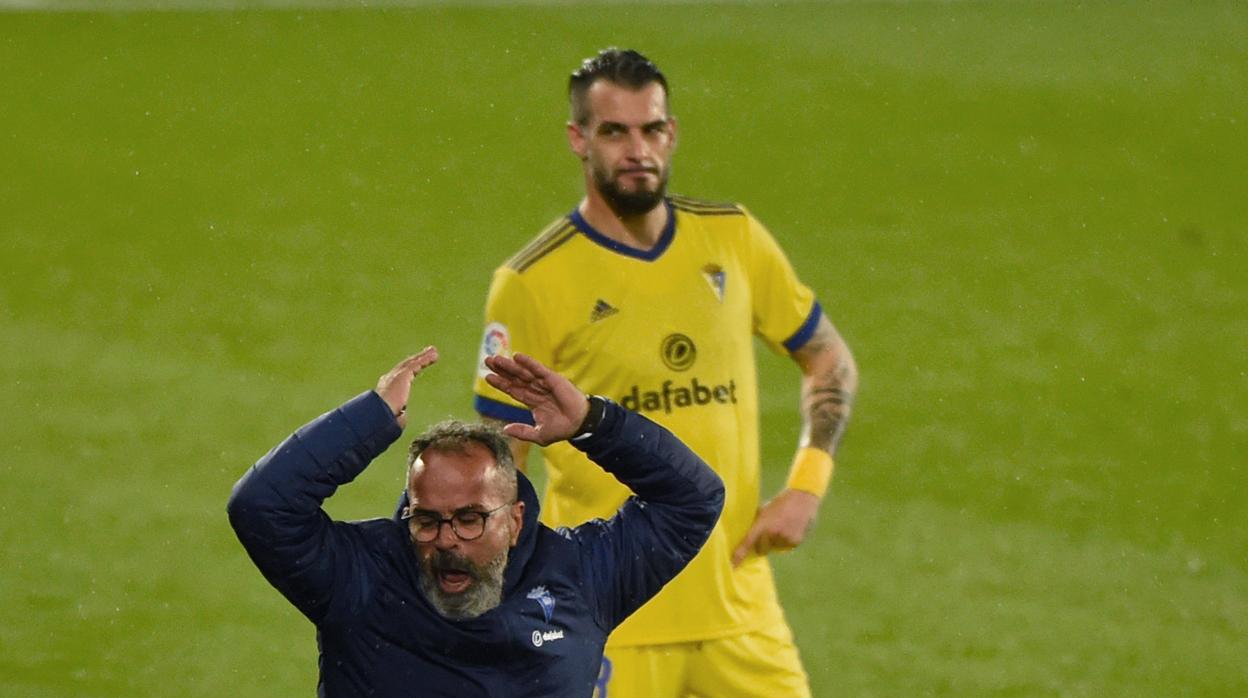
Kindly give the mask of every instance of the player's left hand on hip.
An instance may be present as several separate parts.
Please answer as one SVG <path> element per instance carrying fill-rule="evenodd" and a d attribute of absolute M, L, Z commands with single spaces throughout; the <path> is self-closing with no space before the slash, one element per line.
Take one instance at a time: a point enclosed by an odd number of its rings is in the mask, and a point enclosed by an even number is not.
<path fill-rule="evenodd" d="M 752 526 L 733 554 L 732 563 L 734 567 L 740 565 L 751 552 L 764 556 L 773 550 L 780 551 L 792 549 L 802 542 L 812 526 L 818 513 L 820 500 L 816 495 L 800 490 L 786 489 L 760 507 Z"/>

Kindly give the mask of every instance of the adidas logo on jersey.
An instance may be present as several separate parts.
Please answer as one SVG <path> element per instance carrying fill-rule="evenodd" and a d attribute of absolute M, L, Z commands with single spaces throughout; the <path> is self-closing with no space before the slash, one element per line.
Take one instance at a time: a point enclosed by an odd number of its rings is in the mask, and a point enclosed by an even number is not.
<path fill-rule="evenodd" d="M 606 318 L 619 312 L 619 310 L 602 299 L 598 299 L 593 308 L 590 315 L 590 322 L 596 322 Z"/>

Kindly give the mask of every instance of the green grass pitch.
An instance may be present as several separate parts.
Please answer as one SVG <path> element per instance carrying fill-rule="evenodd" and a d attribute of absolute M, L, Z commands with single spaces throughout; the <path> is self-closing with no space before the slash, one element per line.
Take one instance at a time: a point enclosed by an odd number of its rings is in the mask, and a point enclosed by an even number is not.
<path fill-rule="evenodd" d="M 0 693 L 9 696 L 275 696 L 311 694 L 316 680 L 314 631 L 256 572 L 228 528 L 223 503 L 243 469 L 303 421 L 366 388 L 400 355 L 436 341 L 445 360 L 419 382 L 414 421 L 471 415 L 469 388 L 490 269 L 579 197 L 579 169 L 563 142 L 563 79 L 581 58 L 609 44 L 640 47 L 667 71 L 682 129 L 672 189 L 689 195 L 743 201 L 774 231 L 856 352 L 862 371 L 861 397 L 812 541 L 774 560 L 781 591 L 817 695 L 1248 695 L 1248 189 L 1248 11 L 1242 2 L 918 2 L 426 5 L 384 8 L 187 11 L 74 11 L 71 3 L 43 3 L 53 11 L 0 11 L 0 606 Z M 787 359 L 763 355 L 765 483 L 779 486 L 796 436 L 796 374 Z M 394 452 L 331 502 L 337 517 L 386 515 L 401 484 L 402 456 Z"/>

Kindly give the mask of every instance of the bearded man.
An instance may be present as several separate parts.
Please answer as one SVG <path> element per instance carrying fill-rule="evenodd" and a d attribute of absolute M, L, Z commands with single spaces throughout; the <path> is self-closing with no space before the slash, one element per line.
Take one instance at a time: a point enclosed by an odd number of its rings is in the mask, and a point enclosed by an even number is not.
<path fill-rule="evenodd" d="M 611 634 L 598 696 L 661 698 L 708 696 L 804 698 L 810 696 L 809 681 L 778 597 L 768 554 L 800 546 L 811 530 L 832 477 L 834 455 L 847 424 L 858 383 L 856 364 L 850 349 L 769 231 L 744 206 L 671 194 L 668 189 L 679 128 L 669 106 L 669 81 L 654 63 L 636 51 L 611 48 L 588 59 L 568 78 L 567 142 L 583 176 L 582 200 L 495 270 L 486 304 L 482 357 L 521 351 L 538 359 L 589 392 L 609 396 L 664 425 L 714 467 L 726 485 L 724 515 L 700 554 L 676 580 Z M 799 432 L 786 486 L 762 502 L 759 387 L 754 339 L 792 360 L 800 372 Z M 543 522 L 558 527 L 613 513 L 630 493 L 563 443 L 542 450 L 547 478 Z M 484 363 L 474 387 L 476 409 L 485 419 L 527 423 L 526 408 L 491 386 Z M 831 246 L 826 257 L 808 264 L 845 264 L 847 256 Z M 513 442 L 515 460 L 523 466 L 530 444 Z"/>
<path fill-rule="evenodd" d="M 335 522 L 320 508 L 324 500 L 357 476 L 403 432 L 412 379 L 438 358 L 431 347 L 397 364 L 376 387 L 304 426 L 267 454 L 238 481 L 228 505 L 229 518 L 242 544 L 268 581 L 316 625 L 320 653 L 319 695 L 436 696 L 588 696 L 598 679 L 606 635 L 687 565 L 707 538 L 723 506 L 723 484 L 710 468 L 662 427 L 604 398 L 585 396 L 567 380 L 526 355 L 491 357 L 489 383 L 531 410 L 532 424 L 509 424 L 500 432 L 489 426 L 450 421 L 436 425 L 414 441 L 409 451 L 407 503 L 396 517 L 355 522 Z M 636 494 L 611 518 L 555 531 L 537 522 L 539 504 L 532 485 L 516 470 L 505 436 L 545 446 L 567 440 Z"/>

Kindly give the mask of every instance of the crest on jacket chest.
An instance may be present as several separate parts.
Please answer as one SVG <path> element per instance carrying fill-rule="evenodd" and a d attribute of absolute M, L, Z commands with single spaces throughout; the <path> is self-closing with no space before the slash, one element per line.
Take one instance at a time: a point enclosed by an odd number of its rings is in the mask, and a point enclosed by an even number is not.
<path fill-rule="evenodd" d="M 530 590 L 526 597 L 537 602 L 541 608 L 546 622 L 550 624 L 552 617 L 556 602 L 552 594 L 543 585 L 539 585 Z"/>

